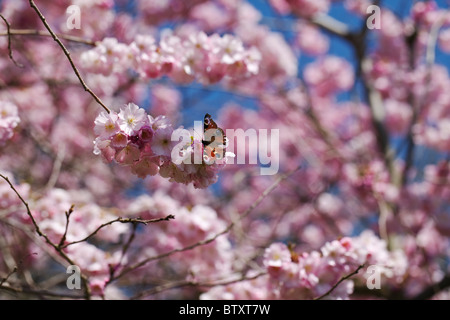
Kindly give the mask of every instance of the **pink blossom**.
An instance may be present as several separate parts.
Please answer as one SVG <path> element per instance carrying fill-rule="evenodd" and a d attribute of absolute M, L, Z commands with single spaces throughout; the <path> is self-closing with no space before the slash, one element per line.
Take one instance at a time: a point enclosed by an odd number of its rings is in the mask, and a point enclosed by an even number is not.
<path fill-rule="evenodd" d="M 299 23 L 296 27 L 297 31 L 297 36 L 296 41 L 301 51 L 309 55 L 318 55 L 325 54 L 328 50 L 329 46 L 329 42 L 327 37 L 322 34 L 319 29 L 309 24 L 303 23 Z"/>
<path fill-rule="evenodd" d="M 6 101 L 0 101 L 0 145 L 4 144 L 6 140 L 10 139 L 13 135 L 13 129 L 20 123 L 20 119 L 18 116 L 18 111 L 17 106 L 10 102 Z"/>
<path fill-rule="evenodd" d="M 98 136 L 102 138 L 106 138 L 110 137 L 115 134 L 119 131 L 119 126 L 117 122 L 118 118 L 119 117 L 115 114 L 109 114 L 105 112 L 103 112 L 99 114 L 99 115 L 95 120 L 95 124 L 94 131 Z"/>
<path fill-rule="evenodd" d="M 404 134 L 408 130 L 412 116 L 412 109 L 408 104 L 390 99 L 387 99 L 384 104 L 386 111 L 386 120 L 388 128 L 394 133 L 400 134 Z"/>
<path fill-rule="evenodd" d="M 143 78 L 158 78 L 167 75 L 177 82 L 189 82 L 196 79 L 202 82 L 218 82 L 228 74 L 234 77 L 246 77 L 257 74 L 260 58 L 256 48 L 247 51 L 240 39 L 232 35 L 226 34 L 222 36 L 215 34 L 208 36 L 203 32 L 192 34 L 186 40 L 169 32 L 163 33 L 158 44 L 152 36 L 137 35 L 132 43 L 128 45 L 119 42 L 114 38 L 105 38 L 92 49 L 81 53 L 81 64 L 88 71 L 105 75 L 124 73 L 129 68 L 133 68 Z"/>
<path fill-rule="evenodd" d="M 338 57 L 328 56 L 307 66 L 304 72 L 305 80 L 319 96 L 324 96 L 341 91 L 349 90 L 352 86 L 354 82 L 354 77 L 351 65 L 345 60 Z"/>
<path fill-rule="evenodd" d="M 157 130 L 156 131 L 153 138 L 152 145 L 152 149 L 155 154 L 168 157 L 171 155 L 172 149 L 174 145 L 171 140 L 171 138 L 173 130 L 170 126 L 165 128 L 161 128 Z"/>
<path fill-rule="evenodd" d="M 444 52 L 449 53 L 450 51 L 450 29 L 449 28 L 442 30 L 439 34 L 439 44 L 441 48 Z"/>
<path fill-rule="evenodd" d="M 130 102 L 125 108 L 121 109 L 118 115 L 118 122 L 120 129 L 124 131 L 128 135 L 133 135 L 137 133 L 137 132 L 146 122 L 147 116 L 146 118 L 145 110 Z"/>
<path fill-rule="evenodd" d="M 291 254 L 288 249 L 286 245 L 282 243 L 274 243 L 265 251 L 264 256 L 264 264 L 268 269 L 269 273 L 273 276 L 280 275 L 281 269 L 287 264 L 291 262 Z"/>

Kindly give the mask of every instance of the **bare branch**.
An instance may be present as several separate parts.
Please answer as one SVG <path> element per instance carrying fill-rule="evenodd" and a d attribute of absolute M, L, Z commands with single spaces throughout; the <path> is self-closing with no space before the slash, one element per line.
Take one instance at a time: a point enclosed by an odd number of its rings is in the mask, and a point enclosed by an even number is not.
<path fill-rule="evenodd" d="M 60 241 L 58 245 L 58 247 L 62 247 L 66 239 L 71 214 L 72 214 L 74 209 L 74 205 L 72 205 L 69 210 L 65 212 L 66 220 L 65 230 L 63 236 L 62 236 Z"/>
<path fill-rule="evenodd" d="M 0 284 L 0 288 L 2 288 L 4 283 L 15 273 L 16 273 L 18 269 L 16 265 L 10 273 L 8 273 L 8 274 L 5 278 L 1 279 Z"/>
<path fill-rule="evenodd" d="M 33 36 L 52 37 L 52 35 L 47 32 L 43 30 L 29 29 L 9 29 L 9 32 L 2 32 L 1 31 L 0 36 Z M 63 39 L 71 42 L 83 44 L 90 46 L 95 46 L 96 42 L 92 40 L 82 38 L 66 34 L 57 34 L 57 36 L 61 39 Z"/>
<path fill-rule="evenodd" d="M 66 48 L 59 38 L 54 32 L 39 9 L 36 5 L 33 0 L 29 0 L 30 5 L 36 12 L 46 28 L 49 32 L 54 40 L 61 47 L 63 51 L 70 63 L 76 75 L 83 87 L 85 91 L 91 94 L 91 95 L 98 104 L 100 104 L 107 113 L 111 113 L 109 109 L 95 93 L 88 87 L 74 63 L 70 55 L 70 53 Z"/>
<path fill-rule="evenodd" d="M 8 43 L 8 48 L 9 56 L 10 58 L 17 67 L 22 68 L 23 68 L 23 65 L 19 63 L 14 59 L 12 50 L 11 45 L 11 31 L 9 22 L 8 22 L 4 16 L 0 14 L 0 18 L 5 22 L 7 29 Z"/>
<path fill-rule="evenodd" d="M 107 226 L 117 222 L 124 223 L 138 223 L 146 225 L 150 223 L 155 223 L 163 221 L 168 221 L 176 218 L 174 217 L 176 216 L 169 214 L 171 215 L 169 215 L 165 217 L 147 220 L 128 218 L 122 218 L 120 217 L 116 219 L 112 220 L 101 225 L 94 231 L 83 239 L 71 242 L 61 246 L 61 248 L 65 248 L 71 245 L 82 242 L 86 241 L 94 236 L 102 229 Z"/>
<path fill-rule="evenodd" d="M 80 295 L 73 295 L 62 293 L 55 292 L 44 290 L 40 290 L 25 288 L 17 288 L 6 286 L 2 286 L 0 289 L 5 291 L 8 292 L 18 294 L 27 294 L 37 296 L 64 298 L 77 299 L 81 299 L 85 298 L 84 296 Z"/>

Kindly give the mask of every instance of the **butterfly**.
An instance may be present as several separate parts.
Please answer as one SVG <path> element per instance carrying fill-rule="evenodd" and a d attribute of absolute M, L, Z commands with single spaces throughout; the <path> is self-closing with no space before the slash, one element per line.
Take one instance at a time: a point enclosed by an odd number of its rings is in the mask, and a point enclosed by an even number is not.
<path fill-rule="evenodd" d="M 228 146 L 228 139 L 225 134 L 223 129 L 219 127 L 216 123 L 212 118 L 210 114 L 206 113 L 204 117 L 204 138 L 202 141 L 203 147 L 203 152 L 204 158 L 207 162 L 215 159 L 219 160 L 223 159 L 226 147 Z"/>

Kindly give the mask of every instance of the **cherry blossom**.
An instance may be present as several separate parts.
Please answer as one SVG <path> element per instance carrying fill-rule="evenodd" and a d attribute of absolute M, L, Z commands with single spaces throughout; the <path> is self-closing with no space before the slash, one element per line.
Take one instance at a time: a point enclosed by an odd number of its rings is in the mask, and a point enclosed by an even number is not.
<path fill-rule="evenodd" d="M 450 79 L 447 55 L 450 50 L 450 16 L 442 1 L 419 1 L 401 8 L 397 4 L 371 1 L 291 0 L 252 1 L 244 0 L 135 0 L 74 0 L 69 4 L 80 7 L 80 28 L 71 29 L 67 1 L 5 1 L 1 1 L 0 68 L 0 299 L 227 299 L 231 300 L 372 299 L 449 299 L 450 172 Z M 215 147 L 208 143 L 203 121 L 207 113 L 229 138 Z M 381 6 L 380 29 L 366 29 L 369 5 Z M 71 290 L 67 285 L 67 266 L 79 267 L 81 290 Z M 264 140 L 277 131 L 279 139 L 271 146 Z M 277 167 L 274 175 L 261 175 L 263 167 Z M 240 140 L 237 130 L 248 136 Z"/>

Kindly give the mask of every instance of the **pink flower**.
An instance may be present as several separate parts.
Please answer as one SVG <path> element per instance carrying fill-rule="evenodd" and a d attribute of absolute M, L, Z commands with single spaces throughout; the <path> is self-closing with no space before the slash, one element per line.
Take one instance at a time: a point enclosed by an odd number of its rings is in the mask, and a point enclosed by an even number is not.
<path fill-rule="evenodd" d="M 319 13 L 328 11 L 330 4 L 330 0 L 271 0 L 270 3 L 276 10 L 282 14 L 287 14 L 292 11 L 296 14 L 300 16 L 309 18 Z"/>
<path fill-rule="evenodd" d="M 6 140 L 10 139 L 13 135 L 13 129 L 20 123 L 20 119 L 18 116 L 18 110 L 16 106 L 12 103 L 7 101 L 0 101 L 0 145 L 2 145 Z"/>
<path fill-rule="evenodd" d="M 281 243 L 274 243 L 265 250 L 263 263 L 268 270 L 269 274 L 273 277 L 279 277 L 281 274 L 281 270 L 287 265 L 291 265 L 291 254 L 288 248 L 285 244 Z"/>
<path fill-rule="evenodd" d="M 133 103 L 129 103 L 126 107 L 121 109 L 118 115 L 118 122 L 120 129 L 124 131 L 128 135 L 132 135 L 136 134 L 141 127 L 146 124 L 147 118 L 145 110 L 139 107 Z"/>
<path fill-rule="evenodd" d="M 119 126 L 117 122 L 118 118 L 117 114 L 113 113 L 109 114 L 103 111 L 97 117 L 94 122 L 95 126 L 94 128 L 94 132 L 101 138 L 108 138 L 115 134 L 120 130 Z"/>
<path fill-rule="evenodd" d="M 165 128 L 161 128 L 156 131 L 153 137 L 152 145 L 152 149 L 155 154 L 170 157 L 174 144 L 171 140 L 171 138 L 173 130 L 170 126 Z"/>
<path fill-rule="evenodd" d="M 341 58 L 333 56 L 328 56 L 320 60 L 310 64 L 306 67 L 304 72 L 305 80 L 319 96 L 325 96 L 350 89 L 354 82 L 354 72 L 351 65 L 345 60 Z"/>
<path fill-rule="evenodd" d="M 190 160 L 192 164 L 181 163 L 177 166 L 171 161 L 172 151 L 176 144 L 172 139 L 173 127 L 169 120 L 164 116 L 152 117 L 136 105 L 131 103 L 121 108 L 118 115 L 114 111 L 109 115 L 105 113 L 100 114 L 96 120 L 96 133 L 100 135 L 94 140 L 94 154 L 101 154 L 106 161 L 110 162 L 114 160 L 118 163 L 131 168 L 131 172 L 141 178 L 158 174 L 170 181 L 185 184 L 192 183 L 195 188 L 205 188 L 217 181 L 217 172 L 226 165 L 228 158 L 235 156 L 232 152 L 226 152 L 222 155 L 217 154 L 209 161 L 205 161 L 195 164 L 194 157 L 195 148 L 201 156 L 203 147 L 200 136 L 189 141 L 180 151 L 181 160 Z"/>
<path fill-rule="evenodd" d="M 136 175 L 141 178 L 145 178 L 148 175 L 153 176 L 157 174 L 159 170 L 159 166 L 146 157 L 138 162 L 133 164 L 132 168 L 132 173 Z"/>
<path fill-rule="evenodd" d="M 329 48 L 329 41 L 327 37 L 322 34 L 318 28 L 306 23 L 299 23 L 296 28 L 298 33 L 296 40 L 300 49 L 304 52 L 309 55 L 318 55 L 323 54 L 327 52 Z"/>
<path fill-rule="evenodd" d="M 114 38 L 105 38 L 97 44 L 95 48 L 81 53 L 81 65 L 91 72 L 106 75 L 125 73 L 129 67 L 133 69 L 143 78 L 159 78 L 167 74 L 174 82 L 187 83 L 196 79 L 203 83 L 211 83 L 218 82 L 227 75 L 233 78 L 243 78 L 257 74 L 259 70 L 260 58 L 256 48 L 247 51 L 240 39 L 235 36 L 228 34 L 222 36 L 215 34 L 209 36 L 202 32 L 197 32 L 184 37 L 175 35 L 170 31 L 164 31 L 161 36 L 161 40 L 158 44 L 152 36 L 137 35 L 132 43 L 127 45 Z"/>
<path fill-rule="evenodd" d="M 81 54 L 80 60 L 82 67 L 94 73 L 99 73 L 104 75 L 108 75 L 113 71 L 106 57 L 96 50 L 89 50 Z"/>
<path fill-rule="evenodd" d="M 225 35 L 221 37 L 216 34 L 211 37 L 212 47 L 212 52 L 218 56 L 220 62 L 226 64 L 232 64 L 239 60 L 242 60 L 244 52 L 244 48 L 242 42 L 234 36 L 229 35 Z"/>
<path fill-rule="evenodd" d="M 406 132 L 409 127 L 412 117 L 412 109 L 409 104 L 391 99 L 387 99 L 384 104 L 386 111 L 386 123 L 390 131 L 397 134 L 402 134 L 406 133 Z"/>
<path fill-rule="evenodd" d="M 121 132 L 118 133 L 112 137 L 110 145 L 115 148 L 119 148 L 118 149 L 126 147 L 128 143 L 128 136 Z"/>
<path fill-rule="evenodd" d="M 450 53 L 450 28 L 446 28 L 439 33 L 439 44 L 442 50 L 447 53 Z"/>
<path fill-rule="evenodd" d="M 130 144 L 117 153 L 115 158 L 117 162 L 124 164 L 132 165 L 137 161 L 138 161 L 140 157 L 140 153 L 138 148 Z"/>

